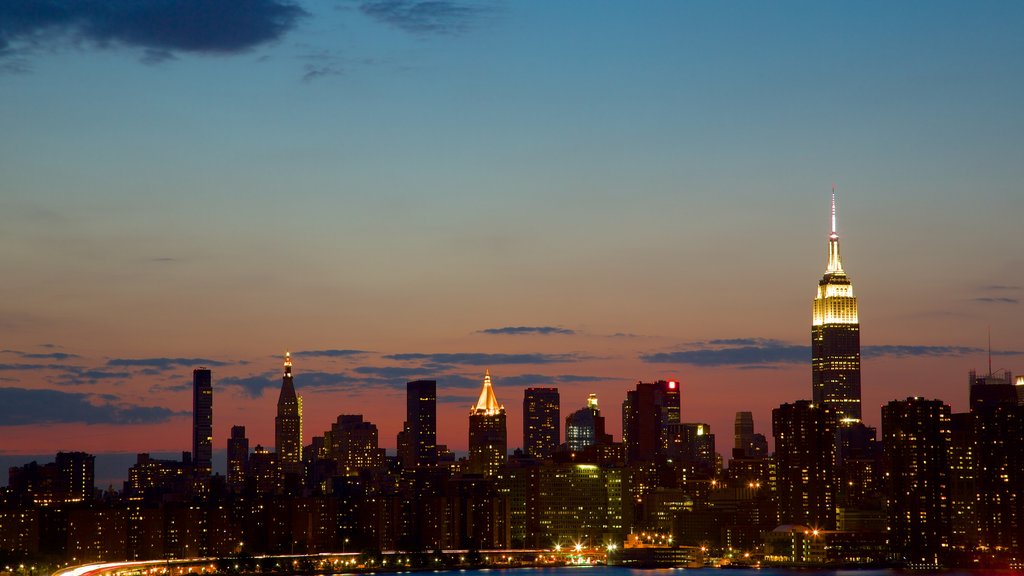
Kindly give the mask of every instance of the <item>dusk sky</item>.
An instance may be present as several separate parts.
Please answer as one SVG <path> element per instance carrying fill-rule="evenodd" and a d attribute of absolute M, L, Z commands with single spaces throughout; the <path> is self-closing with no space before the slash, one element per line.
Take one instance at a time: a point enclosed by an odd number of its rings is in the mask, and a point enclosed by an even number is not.
<path fill-rule="evenodd" d="M 842 257 L 861 307 L 864 420 L 878 426 L 880 404 L 911 395 L 939 398 L 965 411 L 968 370 L 987 371 L 987 337 L 991 329 L 994 368 L 1024 373 L 1024 34 L 1021 2 L 683 2 L 151 0 L 8 0 L 0 3 L 0 417 L 0 455 L 187 451 L 191 445 L 191 370 L 201 364 L 214 370 L 214 448 L 223 450 L 231 425 L 246 425 L 251 444 L 271 445 L 283 353 L 293 351 L 296 390 L 304 397 L 304 440 L 323 433 L 340 413 L 360 413 L 379 427 L 381 445 L 392 451 L 404 417 L 405 381 L 424 377 L 438 380 L 439 442 L 465 451 L 469 411 L 487 367 L 508 414 L 509 448 L 521 446 L 522 389 L 557 385 L 564 417 L 596 392 L 617 441 L 625 392 L 638 380 L 679 379 L 683 421 L 710 423 L 724 456 L 731 450 L 734 412 L 753 410 L 756 430 L 770 437 L 770 409 L 811 395 L 809 342 L 812 298 L 826 265 L 830 193 L 836 184 Z"/>

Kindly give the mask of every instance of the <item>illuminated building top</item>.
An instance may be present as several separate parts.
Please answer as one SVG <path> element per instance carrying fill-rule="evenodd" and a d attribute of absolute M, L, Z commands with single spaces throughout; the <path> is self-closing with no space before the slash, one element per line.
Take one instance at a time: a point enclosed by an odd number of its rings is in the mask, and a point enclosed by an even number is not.
<path fill-rule="evenodd" d="M 487 368 L 483 382 L 483 387 L 476 405 L 472 409 L 471 414 L 486 415 L 504 414 L 504 407 L 499 404 L 493 390 L 489 369 Z"/>
<path fill-rule="evenodd" d="M 292 364 L 290 354 L 290 352 L 286 352 L 284 363 L 284 372 L 285 376 L 291 376 L 291 372 Z"/>
<path fill-rule="evenodd" d="M 593 410 L 598 410 L 598 398 L 596 394 L 592 393 L 588 395 L 587 403 L 587 407 Z"/>
<path fill-rule="evenodd" d="M 832 198 L 831 231 L 829 236 L 828 257 L 826 272 L 819 284 L 813 306 L 813 315 L 812 322 L 814 326 L 841 324 L 859 324 L 856 300 L 850 280 L 843 269 L 840 256 L 839 239 L 836 229 L 836 213 L 835 192 L 833 188 Z"/>

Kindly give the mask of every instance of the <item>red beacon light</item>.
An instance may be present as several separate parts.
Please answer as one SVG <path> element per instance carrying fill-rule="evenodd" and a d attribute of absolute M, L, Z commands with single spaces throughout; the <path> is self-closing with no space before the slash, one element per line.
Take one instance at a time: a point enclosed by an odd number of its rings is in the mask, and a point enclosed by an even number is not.
<path fill-rule="evenodd" d="M 677 388 L 677 382 L 675 381 L 669 381 L 668 384 L 669 389 L 672 390 L 673 390 Z"/>

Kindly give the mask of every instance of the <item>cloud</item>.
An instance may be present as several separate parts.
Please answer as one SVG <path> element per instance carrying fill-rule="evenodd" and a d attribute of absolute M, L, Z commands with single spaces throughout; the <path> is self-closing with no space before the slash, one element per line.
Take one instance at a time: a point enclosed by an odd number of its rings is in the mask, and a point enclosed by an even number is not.
<path fill-rule="evenodd" d="M 577 375 L 553 375 L 531 374 L 523 374 L 515 376 L 495 377 L 495 385 L 520 387 L 541 386 L 551 386 L 560 384 L 599 382 L 620 380 L 617 378 L 609 378 L 597 376 Z"/>
<path fill-rule="evenodd" d="M 162 370 L 167 370 L 179 366 L 195 367 L 198 366 L 224 366 L 229 364 L 226 362 L 203 358 L 178 358 L 158 357 L 156 358 L 117 358 L 108 360 L 107 366 L 134 367 L 141 367 L 156 368 Z"/>
<path fill-rule="evenodd" d="M 573 330 L 559 327 L 545 326 L 538 326 L 534 327 L 524 326 L 507 326 L 509 327 L 492 328 L 480 330 L 479 333 L 494 335 L 528 335 L 532 334 L 541 335 L 548 335 L 552 334 L 563 335 L 573 335 L 577 332 Z"/>
<path fill-rule="evenodd" d="M 79 358 L 81 357 L 76 354 L 57 352 L 51 353 L 19 353 L 23 358 L 32 359 L 46 359 L 63 360 Z"/>
<path fill-rule="evenodd" d="M 344 69 L 336 64 L 306 64 L 303 75 L 301 79 L 303 83 L 309 83 L 322 78 L 332 76 L 340 76 L 344 74 Z"/>
<path fill-rule="evenodd" d="M 775 369 L 781 364 L 809 363 L 811 359 L 811 350 L 809 346 L 789 344 L 778 340 L 751 338 L 715 340 L 704 343 L 693 343 L 689 345 L 697 347 L 682 350 L 641 355 L 641 360 L 651 363 L 671 363 L 710 367 L 719 366 L 737 366 L 746 369 Z M 861 347 L 862 358 L 876 358 L 939 357 L 962 356 L 984 352 L 981 348 L 957 346 L 890 345 L 870 345 Z M 1014 351 L 992 352 L 999 355 L 1015 355 L 1021 353 Z"/>
<path fill-rule="evenodd" d="M 298 393 L 302 395 L 303 389 L 320 389 L 318 390 L 349 388 L 359 385 L 378 385 L 382 383 L 374 380 L 364 380 L 342 373 L 318 372 L 304 372 L 294 375 L 294 384 Z M 255 398 L 262 396 L 265 390 L 270 389 L 278 390 L 281 385 L 281 376 L 275 371 L 242 377 L 225 377 L 214 381 L 214 387 L 233 387 L 237 388 L 250 397 Z"/>
<path fill-rule="evenodd" d="M 585 358 L 575 354 L 559 354 L 527 353 L 523 354 L 481 353 L 402 353 L 383 356 L 387 359 L 402 361 L 421 361 L 439 364 L 467 365 L 476 366 L 527 364 L 546 364 L 576 362 Z"/>
<path fill-rule="evenodd" d="M 754 365 L 781 363 L 792 363 L 809 362 L 811 358 L 809 346 L 791 345 L 773 342 L 756 345 L 735 346 L 720 348 L 705 348 L 641 355 L 639 359 L 651 363 L 668 363 L 687 364 L 699 366 Z"/>
<path fill-rule="evenodd" d="M 0 363 L 0 371 L 38 370 L 43 370 L 56 368 L 60 368 L 61 366 L 48 365 L 44 364 L 9 363 Z"/>
<path fill-rule="evenodd" d="M 333 358 L 359 356 L 369 354 L 369 352 L 367 351 L 351 349 L 325 349 L 321 350 L 300 351 L 292 353 L 296 356 L 319 357 L 328 357 Z"/>
<path fill-rule="evenodd" d="M 132 377 L 133 373 L 122 371 L 112 371 L 100 369 L 93 369 L 78 367 L 68 366 L 63 368 L 67 372 L 56 378 L 55 383 L 62 385 L 75 386 L 88 385 L 92 385 L 104 380 L 124 380 Z"/>
<path fill-rule="evenodd" d="M 976 302 L 991 303 L 1000 303 L 1015 304 L 1019 303 L 1019 298 L 1003 297 L 977 297 L 972 300 Z"/>
<path fill-rule="evenodd" d="M 162 407 L 127 404 L 92 404 L 88 394 L 72 393 L 46 389 L 38 390 L 10 387 L 0 388 L 0 421 L 5 425 L 25 425 L 71 423 L 126 425 L 162 423 L 173 417 L 185 414 Z"/>
<path fill-rule="evenodd" d="M 413 0 L 367 0 L 362 2 L 359 8 L 361 12 L 370 17 L 410 33 L 419 35 L 432 34 L 458 34 L 467 31 L 487 9 L 477 4 L 440 0 L 417 1 Z"/>
<path fill-rule="evenodd" d="M 1017 285 L 1004 285 L 995 284 L 982 287 L 983 290 L 994 291 L 1017 291 L 1022 290 L 1022 287 Z"/>
<path fill-rule="evenodd" d="M 279 39 L 307 14 L 302 8 L 286 0 L 104 0 L 4 0 L 0 5 L 0 56 L 14 57 L 63 45 L 76 47 L 85 46 L 103 48 L 125 46 L 142 49 L 144 62 L 155 63 L 173 58 L 175 52 L 222 55 L 239 53 Z"/>
<path fill-rule="evenodd" d="M 446 404 L 463 404 L 471 407 L 475 404 L 479 397 L 475 395 L 438 395 L 437 400 L 438 403 Z"/>

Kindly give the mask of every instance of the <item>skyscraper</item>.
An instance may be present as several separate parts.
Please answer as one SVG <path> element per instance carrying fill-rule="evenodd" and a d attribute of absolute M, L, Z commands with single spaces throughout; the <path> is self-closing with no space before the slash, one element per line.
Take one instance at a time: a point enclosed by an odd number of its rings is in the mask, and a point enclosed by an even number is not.
<path fill-rule="evenodd" d="M 829 407 L 837 413 L 842 423 L 849 424 L 861 421 L 860 346 L 857 301 L 849 278 L 843 269 L 840 258 L 839 239 L 836 228 L 835 193 L 833 189 L 832 204 L 832 228 L 829 236 L 827 269 L 818 286 L 812 309 L 812 371 L 813 399 L 815 404 Z"/>
<path fill-rule="evenodd" d="M 825 530 L 834 529 L 836 517 L 837 444 L 835 438 L 837 423 L 836 414 L 826 405 L 813 404 L 805 399 L 791 404 L 784 404 L 772 411 L 772 427 L 775 440 L 775 457 L 777 469 L 777 506 L 780 524 L 799 524 Z"/>
<path fill-rule="evenodd" d="M 906 561 L 910 568 L 934 568 L 942 565 L 949 550 L 950 533 L 950 469 L 948 457 L 950 445 L 950 407 L 939 400 L 926 400 L 922 398 L 908 398 L 902 401 L 895 400 L 882 407 L 883 448 L 886 482 L 888 531 L 892 549 Z"/>
<path fill-rule="evenodd" d="M 197 475 L 209 476 L 212 471 L 212 411 L 213 397 L 211 371 L 201 366 L 193 371 L 193 414 L 192 447 L 194 470 Z"/>
<path fill-rule="evenodd" d="M 239 493 L 244 490 L 248 467 L 249 443 L 244 426 L 232 426 L 230 436 L 227 441 L 227 486 L 232 492 Z"/>
<path fill-rule="evenodd" d="M 419 380 L 407 382 L 407 412 L 405 426 L 403 431 L 406 454 L 403 463 L 406 468 L 434 466 L 437 462 L 438 456 L 436 442 L 436 380 Z"/>
<path fill-rule="evenodd" d="M 469 472 L 493 476 L 505 463 L 507 455 L 507 441 L 505 408 L 498 403 L 492 386 L 491 377 L 488 369 L 484 377 L 483 386 L 478 401 L 471 410 L 469 424 Z"/>
<path fill-rule="evenodd" d="M 527 455 L 537 458 L 549 458 L 558 446 L 560 434 L 560 396 L 557 388 L 528 388 L 524 391 L 523 410 L 523 449 Z"/>
<path fill-rule="evenodd" d="M 598 399 L 596 394 L 589 394 L 587 401 L 587 406 L 570 414 L 566 419 L 566 443 L 570 451 L 581 452 L 588 446 L 605 441 L 605 423 L 598 407 Z"/>
<path fill-rule="evenodd" d="M 652 383 L 637 382 L 636 389 L 627 392 L 627 397 L 623 404 L 623 441 L 626 447 L 626 462 L 646 461 L 651 462 L 664 457 L 668 449 L 669 439 L 668 428 L 670 424 L 678 424 L 680 416 L 679 382 L 662 380 Z"/>
<path fill-rule="evenodd" d="M 284 373 L 277 406 L 277 415 L 275 419 L 275 447 L 282 473 L 287 474 L 301 475 L 303 467 L 302 462 L 302 415 L 301 398 L 296 394 L 293 382 L 291 356 L 287 351 L 284 363 Z"/>

